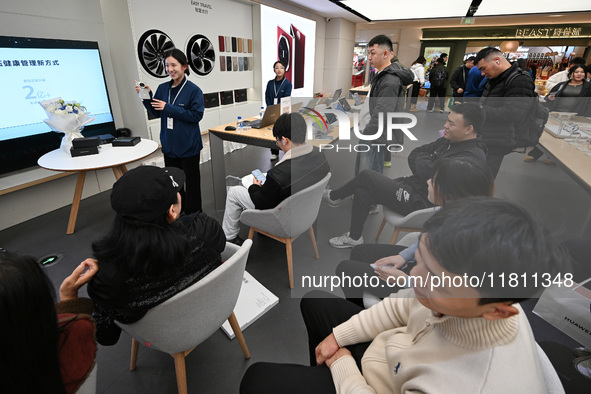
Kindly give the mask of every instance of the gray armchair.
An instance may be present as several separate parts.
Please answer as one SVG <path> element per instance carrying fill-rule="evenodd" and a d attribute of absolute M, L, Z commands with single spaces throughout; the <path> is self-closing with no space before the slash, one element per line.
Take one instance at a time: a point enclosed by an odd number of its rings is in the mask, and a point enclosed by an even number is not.
<path fill-rule="evenodd" d="M 187 393 L 185 358 L 197 345 L 204 341 L 223 325 L 225 319 L 229 321 L 246 358 L 251 357 L 233 312 L 241 288 L 246 262 L 253 241 L 246 240 L 241 247 L 227 242 L 222 256 L 223 264 L 208 275 L 193 285 L 153 308 L 138 322 L 128 325 L 117 323 L 121 328 L 133 337 L 130 369 L 135 371 L 139 343 L 171 354 L 174 359 L 179 393 Z"/>
<path fill-rule="evenodd" d="M 436 207 L 426 208 L 412 212 L 405 216 L 399 214 L 384 206 L 383 209 L 384 218 L 376 235 L 376 242 L 377 242 L 386 223 L 390 224 L 395 228 L 389 244 L 395 244 L 401 231 L 406 232 L 410 232 L 421 231 L 423 224 L 440 208 Z"/>
<path fill-rule="evenodd" d="M 255 231 L 286 244 L 286 250 L 290 288 L 293 288 L 292 243 L 296 238 L 307 230 L 313 246 L 316 258 L 320 258 L 312 226 L 316 219 L 318 214 L 323 192 L 332 174 L 328 173 L 322 180 L 315 184 L 294 194 L 280 203 L 274 209 L 263 210 L 249 209 L 242 212 L 240 220 L 243 224 L 251 227 L 248 238 L 252 239 Z"/>

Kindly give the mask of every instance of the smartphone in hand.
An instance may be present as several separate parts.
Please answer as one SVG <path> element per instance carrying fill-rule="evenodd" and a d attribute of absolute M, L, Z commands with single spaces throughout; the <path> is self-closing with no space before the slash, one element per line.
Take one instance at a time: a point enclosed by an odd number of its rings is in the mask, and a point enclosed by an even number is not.
<path fill-rule="evenodd" d="M 146 83 L 140 82 L 138 82 L 139 90 L 139 95 L 140 99 L 144 100 L 148 100 L 152 97 L 150 97 L 150 93 L 148 89 L 145 84 Z"/>
<path fill-rule="evenodd" d="M 254 170 L 253 169 L 252 173 L 255 179 L 256 179 L 259 181 L 261 181 L 261 184 L 264 184 L 266 180 L 266 178 L 264 174 L 258 169 Z"/>

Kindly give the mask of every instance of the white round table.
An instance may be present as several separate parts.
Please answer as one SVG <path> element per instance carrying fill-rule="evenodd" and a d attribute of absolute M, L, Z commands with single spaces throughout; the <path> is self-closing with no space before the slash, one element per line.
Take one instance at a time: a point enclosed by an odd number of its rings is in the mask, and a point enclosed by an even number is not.
<path fill-rule="evenodd" d="M 73 157 L 63 152 L 59 148 L 44 155 L 38 159 L 38 165 L 49 170 L 69 172 L 78 172 L 78 176 L 69 220 L 67 230 L 67 234 L 72 234 L 74 231 L 86 174 L 89 171 L 107 168 L 112 168 L 117 181 L 127 170 L 125 164 L 139 160 L 148 156 L 158 149 L 158 143 L 147 139 L 143 139 L 137 145 L 128 147 L 114 147 L 110 144 L 100 145 L 98 154 L 77 157 Z"/>

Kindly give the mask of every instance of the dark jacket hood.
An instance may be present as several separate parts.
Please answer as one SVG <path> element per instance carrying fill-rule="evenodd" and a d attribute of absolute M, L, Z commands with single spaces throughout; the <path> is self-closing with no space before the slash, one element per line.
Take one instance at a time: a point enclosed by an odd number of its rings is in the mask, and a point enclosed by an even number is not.
<path fill-rule="evenodd" d="M 403 66 L 396 62 L 392 63 L 381 71 L 378 76 L 384 73 L 391 74 L 399 77 L 403 86 L 409 85 L 413 83 L 414 77 L 414 73 L 410 69 Z"/>

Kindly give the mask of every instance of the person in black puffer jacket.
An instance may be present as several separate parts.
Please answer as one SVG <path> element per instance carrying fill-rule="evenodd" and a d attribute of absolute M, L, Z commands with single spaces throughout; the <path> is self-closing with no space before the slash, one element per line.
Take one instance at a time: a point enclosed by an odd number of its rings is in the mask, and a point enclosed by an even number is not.
<path fill-rule="evenodd" d="M 517 63 L 510 64 L 500 51 L 495 48 L 488 47 L 481 50 L 476 56 L 475 63 L 484 76 L 489 79 L 482 96 L 481 102 L 486 114 L 486 122 L 480 134 L 487 144 L 488 151 L 487 156 L 487 162 L 492 173 L 496 177 L 504 157 L 512 151 L 515 143 L 516 124 L 523 119 L 534 95 L 534 84 L 528 73 L 520 70 Z"/>

